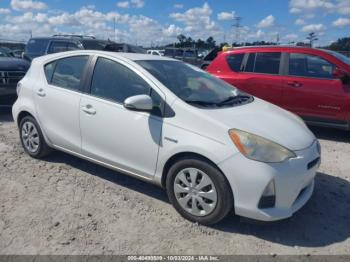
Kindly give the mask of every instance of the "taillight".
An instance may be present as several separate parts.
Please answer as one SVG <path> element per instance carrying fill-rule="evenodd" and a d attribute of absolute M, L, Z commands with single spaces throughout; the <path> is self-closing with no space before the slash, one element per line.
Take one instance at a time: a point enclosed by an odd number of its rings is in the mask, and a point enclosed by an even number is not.
<path fill-rule="evenodd" d="M 21 82 L 18 82 L 17 84 L 16 91 L 18 97 L 19 95 L 20 91 L 22 87 L 22 86 Z"/>

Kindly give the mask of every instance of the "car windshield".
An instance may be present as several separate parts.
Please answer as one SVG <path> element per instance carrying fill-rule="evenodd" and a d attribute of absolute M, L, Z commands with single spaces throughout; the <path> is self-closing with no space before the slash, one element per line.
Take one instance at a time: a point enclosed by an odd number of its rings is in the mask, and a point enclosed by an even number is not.
<path fill-rule="evenodd" d="M 350 58 L 340 53 L 334 51 L 326 50 L 326 51 L 340 60 L 344 63 L 347 63 L 345 64 L 350 65 Z"/>
<path fill-rule="evenodd" d="M 188 103 L 201 106 L 227 106 L 232 105 L 232 102 L 237 102 L 235 98 L 244 97 L 251 97 L 238 91 L 237 89 L 223 81 L 205 72 L 200 69 L 182 62 L 178 61 L 146 60 L 148 61 L 135 61 L 155 77 L 164 85 L 172 91 L 176 95 L 183 100 Z"/>

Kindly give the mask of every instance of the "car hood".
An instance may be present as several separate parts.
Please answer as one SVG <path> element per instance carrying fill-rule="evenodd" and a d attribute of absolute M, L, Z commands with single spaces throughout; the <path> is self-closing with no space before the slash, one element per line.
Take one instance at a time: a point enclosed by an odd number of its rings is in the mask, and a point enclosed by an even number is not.
<path fill-rule="evenodd" d="M 234 128 L 261 136 L 292 150 L 299 150 L 304 149 L 310 146 L 316 138 L 312 132 L 307 127 L 301 119 L 295 115 L 274 105 L 257 98 L 252 102 L 245 105 L 234 107 L 210 110 L 200 109 L 201 111 L 205 111 L 206 116 L 226 126 L 227 130 Z"/>
<path fill-rule="evenodd" d="M 1 57 L 0 60 L 0 71 L 6 70 L 15 71 L 27 71 L 30 65 L 31 64 L 27 61 L 26 60 L 12 57 Z"/>

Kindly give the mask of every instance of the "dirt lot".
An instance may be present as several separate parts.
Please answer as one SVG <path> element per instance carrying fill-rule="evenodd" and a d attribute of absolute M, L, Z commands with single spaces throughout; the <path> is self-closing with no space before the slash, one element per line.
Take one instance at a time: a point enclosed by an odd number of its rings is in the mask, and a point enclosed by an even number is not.
<path fill-rule="evenodd" d="M 24 154 L 20 144 L 16 128 L 8 112 L 0 112 L 0 254 L 135 254 L 244 254 L 350 254 L 350 133 L 335 130 L 313 129 L 323 147 L 323 161 L 316 179 L 315 193 L 307 205 L 290 219 L 270 224 L 254 224 L 240 221 L 237 217 L 231 216 L 221 223 L 213 227 L 200 226 L 186 221 L 178 215 L 169 203 L 165 192 L 159 188 L 57 151 L 44 161 L 34 160 Z"/>

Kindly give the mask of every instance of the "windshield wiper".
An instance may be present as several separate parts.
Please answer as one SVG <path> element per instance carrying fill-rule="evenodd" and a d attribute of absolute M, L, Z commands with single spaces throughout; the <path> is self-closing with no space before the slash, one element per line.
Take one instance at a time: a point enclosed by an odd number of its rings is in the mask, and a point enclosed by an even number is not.
<path fill-rule="evenodd" d="M 202 106 L 217 106 L 217 103 L 204 101 L 198 100 L 185 100 L 186 103 L 199 105 Z"/>
<path fill-rule="evenodd" d="M 225 105 L 237 102 L 238 101 L 242 101 L 242 100 L 244 101 L 249 99 L 250 97 L 251 96 L 243 95 L 238 95 L 234 96 L 231 96 L 216 104 L 219 106 Z"/>

